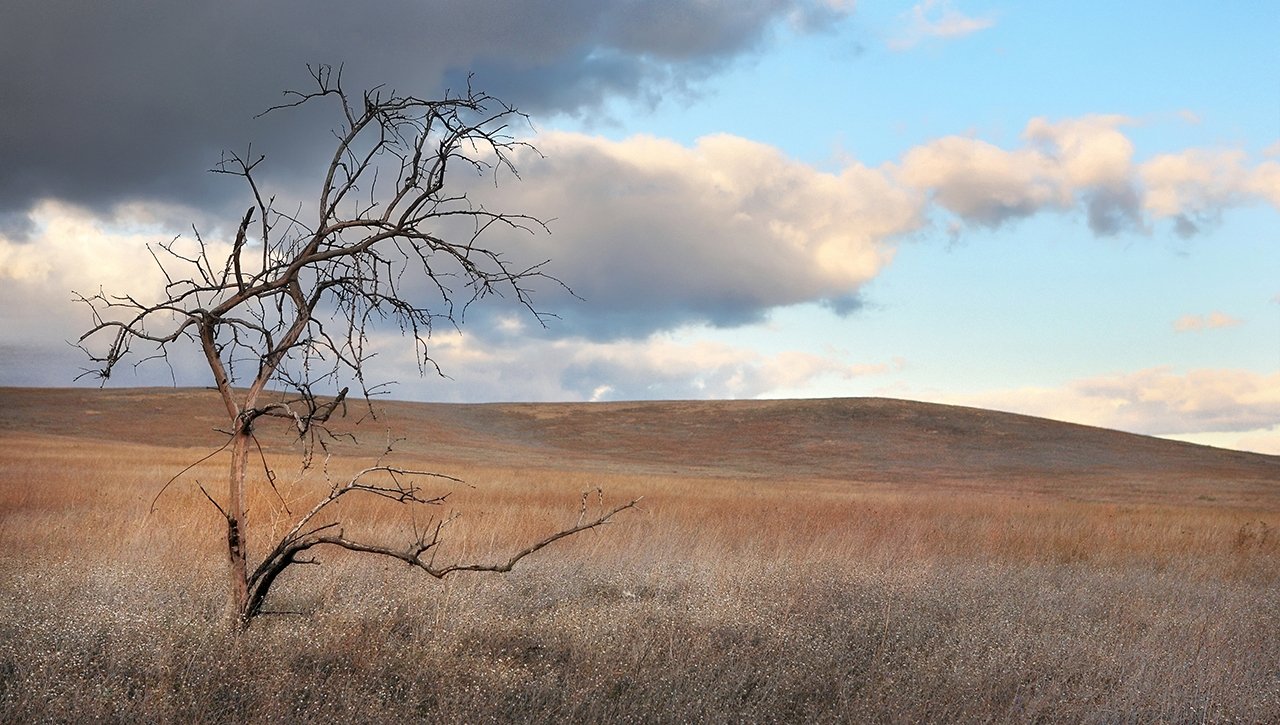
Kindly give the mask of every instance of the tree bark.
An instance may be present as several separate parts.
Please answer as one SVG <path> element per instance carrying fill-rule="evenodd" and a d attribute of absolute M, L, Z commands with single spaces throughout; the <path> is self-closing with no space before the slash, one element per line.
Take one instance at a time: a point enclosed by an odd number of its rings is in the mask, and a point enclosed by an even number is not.
<path fill-rule="evenodd" d="M 246 616 L 248 601 L 248 582 L 246 524 L 246 484 L 247 462 L 251 440 L 251 425 L 241 420 L 234 431 L 231 466 L 229 474 L 228 507 L 226 512 L 231 602 L 237 617 L 243 625 Z"/>

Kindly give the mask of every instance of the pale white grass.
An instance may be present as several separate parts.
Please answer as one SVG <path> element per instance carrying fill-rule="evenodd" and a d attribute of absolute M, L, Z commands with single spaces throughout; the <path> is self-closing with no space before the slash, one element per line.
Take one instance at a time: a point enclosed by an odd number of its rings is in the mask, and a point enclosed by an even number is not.
<path fill-rule="evenodd" d="M 192 482 L 197 478 L 216 496 L 224 473 L 216 459 L 196 469 L 149 507 L 160 484 L 203 452 L 133 445 L 70 445 L 56 437 L 0 438 L 0 716 L 3 721 L 203 721 L 836 722 L 1273 722 L 1280 718 L 1280 634 L 1273 622 L 1280 605 L 1280 517 L 1267 508 L 1081 502 L 1052 497 L 896 491 L 848 482 L 743 480 L 692 476 L 647 476 L 408 461 L 466 479 L 445 505 L 417 513 L 368 500 L 336 512 L 365 535 L 395 542 L 434 517 L 460 512 L 442 556 L 486 560 L 576 519 L 583 492 L 603 488 L 606 503 L 643 495 L 643 507 L 599 531 L 558 543 L 506 575 L 432 580 L 405 566 L 341 552 L 319 552 L 323 567 L 294 567 L 276 589 L 268 608 L 289 613 L 264 617 L 243 636 L 231 635 L 224 620 L 223 535 L 215 512 Z M 260 485 L 250 512 L 280 531 L 286 519 L 278 495 Z M 282 481 L 281 494 L 294 510 L 325 492 L 323 480 Z M 333 461 L 333 475 L 358 470 L 368 457 Z"/>

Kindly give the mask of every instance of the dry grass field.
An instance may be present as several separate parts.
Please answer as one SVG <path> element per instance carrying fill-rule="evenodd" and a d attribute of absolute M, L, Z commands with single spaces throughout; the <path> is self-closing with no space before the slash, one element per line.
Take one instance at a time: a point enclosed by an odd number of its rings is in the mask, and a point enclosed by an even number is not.
<path fill-rule="evenodd" d="M 435 516 L 461 511 L 441 558 L 492 560 L 577 518 L 582 491 L 602 487 L 605 504 L 643 495 L 642 505 L 605 527 L 556 544 L 503 575 L 459 575 L 439 583 L 408 567 L 340 552 L 319 552 L 325 566 L 291 568 L 268 606 L 279 611 L 237 636 L 226 625 L 221 521 L 194 483 L 222 492 L 225 458 L 199 465 L 150 505 L 167 478 L 220 445 L 218 401 L 206 390 L 0 390 L 0 721 L 693 722 L 1280 722 L 1280 457 L 1237 453 L 985 411 L 882 400 L 459 406 L 386 403 L 381 416 L 359 423 L 362 446 L 340 445 L 329 465 L 331 476 L 354 470 L 397 436 L 397 462 L 463 477 L 446 507 L 421 511 L 365 503 L 341 511 L 350 528 L 392 543 Z M 251 520 L 275 529 L 326 487 L 320 470 L 300 478 L 292 444 L 281 434 L 266 450 L 280 470 L 279 497 L 263 485 L 250 507 Z"/>

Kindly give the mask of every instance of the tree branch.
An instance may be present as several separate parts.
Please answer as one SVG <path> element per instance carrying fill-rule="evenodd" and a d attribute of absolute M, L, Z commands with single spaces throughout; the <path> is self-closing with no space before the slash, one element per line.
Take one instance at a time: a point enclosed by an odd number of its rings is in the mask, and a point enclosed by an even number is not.
<path fill-rule="evenodd" d="M 273 581 L 310 548 L 325 545 L 398 558 L 439 579 L 458 571 L 508 571 L 521 559 L 563 538 L 602 525 L 637 501 L 618 506 L 587 522 L 585 504 L 576 524 L 527 546 L 502 562 L 437 566 L 433 561 L 446 518 L 401 549 L 349 540 L 331 516 L 339 499 L 357 494 L 401 504 L 441 505 L 448 496 L 426 496 L 415 481 L 423 477 L 462 483 L 450 476 L 379 463 L 336 485 L 300 516 L 260 563 L 249 572 L 246 461 L 255 444 L 268 485 L 285 501 L 254 428 L 262 418 L 289 420 L 303 445 L 303 470 L 310 466 L 317 442 L 325 451 L 331 416 L 345 410 L 350 381 L 359 384 L 371 414 L 371 398 L 385 387 L 366 381 L 366 366 L 373 355 L 371 331 L 387 324 L 412 337 L 420 372 L 440 371 L 425 343 L 438 323 L 458 327 L 470 305 L 491 295 L 510 296 L 544 326 L 549 316 L 536 310 L 531 289 L 535 280 L 548 280 L 569 289 L 545 271 L 546 261 L 517 261 L 482 241 L 497 232 L 546 233 L 546 224 L 535 217 L 486 208 L 448 187 L 456 172 L 517 176 L 515 157 L 534 148 L 513 136 L 510 125 L 529 120 L 514 108 L 471 87 L 430 101 L 377 86 L 353 97 L 342 86 L 342 66 L 307 66 L 312 82 L 310 90 L 285 92 L 283 101 L 263 113 L 281 112 L 317 103 L 336 103 L 341 119 L 313 202 L 283 213 L 259 185 L 260 153 L 224 153 L 212 172 L 242 180 L 252 201 L 223 240 L 192 227 L 192 236 L 147 246 L 166 283 L 155 295 L 76 294 L 91 314 L 91 327 L 76 342 L 93 364 L 82 376 L 95 375 L 105 384 L 117 365 L 138 351 L 138 364 L 155 359 L 169 364 L 170 345 L 186 340 L 199 346 L 225 408 L 232 451 L 228 506 L 223 507 L 201 489 L 226 520 L 238 611 L 245 621 L 258 613 Z M 161 488 L 161 494 L 177 479 L 213 454 L 183 470 Z M 335 397 L 324 399 L 320 392 L 341 387 Z M 284 390 L 284 397 L 264 396 L 268 390 Z M 260 255 L 247 251 L 261 243 Z"/>

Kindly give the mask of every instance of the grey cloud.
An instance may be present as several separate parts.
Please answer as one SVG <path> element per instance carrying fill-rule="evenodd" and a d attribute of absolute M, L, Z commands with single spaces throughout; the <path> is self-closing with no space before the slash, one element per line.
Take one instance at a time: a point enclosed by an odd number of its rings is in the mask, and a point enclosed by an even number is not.
<path fill-rule="evenodd" d="M 1219 206 L 1192 207 L 1166 216 L 1173 224 L 1173 232 L 1181 239 L 1189 239 L 1212 230 L 1222 223 L 1226 204 Z"/>
<path fill-rule="evenodd" d="M 1181 239 L 1189 239 L 1198 235 L 1205 231 L 1213 228 L 1221 223 L 1221 211 L 1213 211 L 1189 212 L 1177 214 L 1172 217 L 1174 224 L 1174 231 Z"/>
<path fill-rule="evenodd" d="M 618 4 L 617 12 L 604 17 L 602 25 L 611 45 L 625 52 L 686 61 L 733 54 L 756 45 L 761 41 L 771 19 L 783 18 L 802 30 L 822 30 L 842 14 L 825 2 L 798 3 L 785 0 L 739 0 L 727 3 L 692 2 L 675 4 L 667 0 L 640 0 Z"/>
<path fill-rule="evenodd" d="M 21 242 L 27 241 L 35 229 L 35 223 L 29 212 L 22 210 L 6 211 L 0 210 L 0 237 Z"/>
<path fill-rule="evenodd" d="M 1187 239 L 1196 236 L 1200 231 L 1199 227 L 1187 214 L 1179 214 L 1174 217 L 1174 229 L 1176 234 L 1183 239 Z"/>
<path fill-rule="evenodd" d="M 963 217 L 966 221 L 989 228 L 997 228 L 1010 221 L 1023 219 L 1035 215 L 1044 205 L 1036 199 L 1003 200 L 994 194 L 978 202 L 967 202 L 962 204 L 948 203 L 952 200 L 939 194 L 939 199 Z M 973 191 L 981 194 L 983 190 L 975 187 Z"/>
<path fill-rule="evenodd" d="M 436 93 L 474 68 L 508 100 L 535 114 L 595 107 L 612 94 L 637 96 L 694 81 L 720 64 L 760 46 L 778 24 L 802 16 L 801 26 L 821 26 L 831 19 L 818 0 L 765 0 L 747 3 L 660 2 L 602 3 L 595 0 L 540 0 L 535 2 L 387 0 L 360 4 L 336 0 L 207 3 L 91 2 L 48 0 L 9 7 L 0 26 L 0 96 L 5 102 L 5 123 L 0 132 L 0 213 L 22 212 L 41 197 L 55 197 L 100 209 L 129 199 L 155 199 L 215 207 L 241 195 L 237 186 L 203 173 L 224 149 L 240 149 L 253 140 L 277 168 L 304 167 L 331 124 L 311 113 L 254 122 L 252 116 L 278 100 L 281 89 L 305 86 L 305 63 L 346 63 L 348 88 L 357 90 L 379 82 L 421 94 Z"/>
<path fill-rule="evenodd" d="M 822 305 L 841 317 L 846 317 L 865 308 L 867 303 L 863 296 L 859 294 L 844 294 L 825 299 L 821 301 Z"/>
<path fill-rule="evenodd" d="M 552 259 L 550 270 L 570 285 L 581 301 L 560 294 L 547 300 L 547 310 L 559 316 L 548 335 L 582 335 L 596 340 L 643 337 L 655 331 L 695 323 L 728 328 L 760 321 L 773 307 L 824 301 L 843 315 L 858 308 L 857 290 L 889 264 L 894 238 L 915 229 L 920 223 L 920 199 L 896 186 L 880 171 L 854 166 L 839 174 L 827 174 L 790 160 L 773 148 L 728 135 L 703 139 L 693 148 L 647 137 L 615 142 L 569 134 L 549 134 L 539 141 L 546 158 L 521 158 L 521 182 L 472 190 L 487 208 L 517 209 L 552 220 L 550 235 L 514 236 L 493 241 L 522 264 Z"/>
<path fill-rule="evenodd" d="M 1139 230 L 1143 228 L 1142 202 L 1139 194 L 1132 184 L 1124 184 L 1091 189 L 1083 195 L 1090 229 L 1099 236 L 1111 236 L 1128 231 Z"/>

